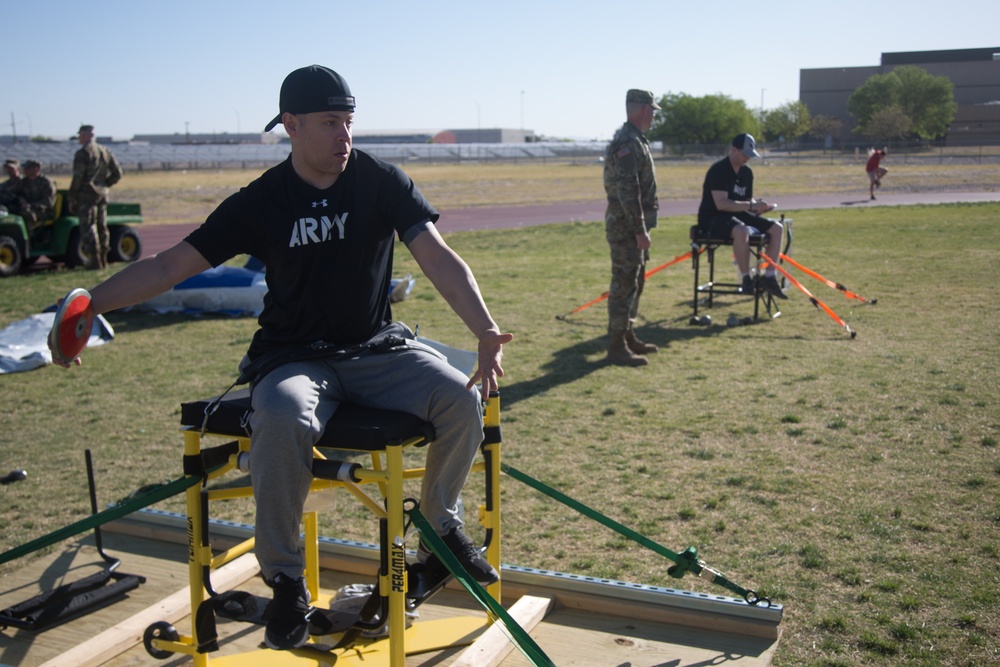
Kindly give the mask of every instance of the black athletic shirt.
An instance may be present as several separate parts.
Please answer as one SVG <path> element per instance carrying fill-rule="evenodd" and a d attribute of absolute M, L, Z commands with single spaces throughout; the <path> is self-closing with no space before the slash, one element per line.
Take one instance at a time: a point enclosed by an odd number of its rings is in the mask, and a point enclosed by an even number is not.
<path fill-rule="evenodd" d="M 748 201 L 752 199 L 753 193 L 753 174 L 751 168 L 743 164 L 738 173 L 734 171 L 729 158 L 725 157 L 712 165 L 707 172 L 704 182 L 702 198 L 698 213 L 698 225 L 707 226 L 712 217 L 719 213 L 712 195 L 712 191 L 724 191 L 728 193 L 728 199 L 734 201 Z"/>
<path fill-rule="evenodd" d="M 276 348 L 320 342 L 347 346 L 365 341 L 392 319 L 388 295 L 392 268 L 394 233 L 406 240 L 425 223 L 438 221 L 438 214 L 401 169 L 354 149 L 345 170 L 330 189 L 318 190 L 297 177 L 289 158 L 228 198 L 186 240 L 214 267 L 239 254 L 248 254 L 264 262 L 268 289 L 256 334 L 248 352 L 251 359 Z"/>

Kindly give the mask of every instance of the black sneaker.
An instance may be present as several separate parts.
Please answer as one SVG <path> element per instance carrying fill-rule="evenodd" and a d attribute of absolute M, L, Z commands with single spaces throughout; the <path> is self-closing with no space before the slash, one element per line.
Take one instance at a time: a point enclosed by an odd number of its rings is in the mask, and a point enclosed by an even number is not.
<path fill-rule="evenodd" d="M 311 611 L 309 605 L 310 597 L 303 577 L 293 579 L 283 574 L 278 574 L 272 582 L 266 582 L 273 590 L 273 598 L 266 610 L 265 644 L 270 648 L 276 650 L 287 650 L 300 647 L 305 644 L 309 636 L 309 626 L 308 617 Z"/>
<path fill-rule="evenodd" d="M 743 277 L 741 286 L 740 291 L 741 294 L 749 296 L 755 294 L 755 287 L 753 279 L 749 274 Z"/>
<path fill-rule="evenodd" d="M 766 276 L 761 279 L 761 287 L 773 296 L 780 299 L 787 299 L 788 297 L 784 293 L 775 276 Z"/>
<path fill-rule="evenodd" d="M 458 528 L 454 528 L 446 535 L 440 537 L 466 571 L 480 584 L 489 585 L 499 581 L 499 575 L 495 568 L 483 557 L 481 548 L 477 546 Z M 429 551 L 421 541 L 418 553 L 418 560 L 425 563 L 426 567 L 432 571 L 443 566 L 434 554 Z"/>

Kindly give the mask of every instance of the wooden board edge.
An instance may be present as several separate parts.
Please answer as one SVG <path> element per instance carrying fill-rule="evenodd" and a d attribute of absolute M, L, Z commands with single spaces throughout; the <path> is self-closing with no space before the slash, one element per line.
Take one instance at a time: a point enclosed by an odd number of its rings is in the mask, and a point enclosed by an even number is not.
<path fill-rule="evenodd" d="M 513 643 L 495 623 L 489 628 L 471 645 L 470 644 L 449 667 L 498 667 L 514 648 Z M 537 626 L 554 606 L 555 601 L 548 597 L 525 595 L 518 599 L 507 611 L 523 630 L 529 632 Z"/>
<path fill-rule="evenodd" d="M 185 586 L 173 594 L 118 624 L 42 664 L 38 667 L 63 667 L 70 664 L 79 667 L 98 667 L 114 657 L 141 643 L 146 627 L 158 621 L 175 622 L 189 615 L 191 601 L 189 587 Z M 246 554 L 215 570 L 212 583 L 223 589 L 238 585 L 256 575 L 259 571 L 257 560 L 252 554 Z"/>

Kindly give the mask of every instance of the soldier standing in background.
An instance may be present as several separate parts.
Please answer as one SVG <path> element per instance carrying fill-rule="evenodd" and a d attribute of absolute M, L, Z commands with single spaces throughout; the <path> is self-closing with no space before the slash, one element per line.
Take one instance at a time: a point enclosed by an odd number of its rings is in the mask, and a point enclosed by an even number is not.
<path fill-rule="evenodd" d="M 19 185 L 17 192 L 19 200 L 16 211 L 24 220 L 30 234 L 45 221 L 54 217 L 56 196 L 56 186 L 54 181 L 46 175 L 42 174 L 42 166 L 40 162 L 35 160 L 26 160 L 23 164 L 24 176 Z"/>
<path fill-rule="evenodd" d="M 109 232 L 106 219 L 109 188 L 120 180 L 122 173 L 120 164 L 111 151 L 94 140 L 94 128 L 90 125 L 82 125 L 78 132 L 78 140 L 81 145 L 74 157 L 73 177 L 69 190 L 69 210 L 79 216 L 83 248 L 88 257 L 87 269 L 106 269 L 110 247 Z"/>
<path fill-rule="evenodd" d="M 658 351 L 658 346 L 640 341 L 633 330 L 645 281 L 645 270 L 651 244 L 649 230 L 657 225 L 657 204 L 655 170 L 648 142 L 643 133 L 651 128 L 655 110 L 661 109 L 650 91 L 630 89 L 626 96 L 627 120 L 614 136 L 607 149 L 604 164 L 604 184 L 608 200 L 606 212 L 606 237 L 610 247 L 612 275 L 608 298 L 609 332 L 610 341 L 606 359 L 616 365 L 643 366 L 649 361 L 642 355 Z"/>

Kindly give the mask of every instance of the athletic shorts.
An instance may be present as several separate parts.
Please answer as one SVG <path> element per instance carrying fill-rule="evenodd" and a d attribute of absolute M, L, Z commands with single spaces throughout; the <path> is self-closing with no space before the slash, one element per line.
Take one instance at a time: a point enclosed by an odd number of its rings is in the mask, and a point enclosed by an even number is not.
<path fill-rule="evenodd" d="M 704 223 L 699 222 L 699 226 L 702 231 L 708 231 L 710 238 L 719 239 L 730 239 L 732 229 L 742 223 L 763 233 L 770 229 L 774 224 L 773 220 L 748 212 L 732 213 L 719 213 L 714 216 Z"/>
<path fill-rule="evenodd" d="M 875 170 L 869 171 L 867 173 L 871 182 L 874 182 L 878 180 L 887 173 L 887 169 L 880 167 Z"/>

